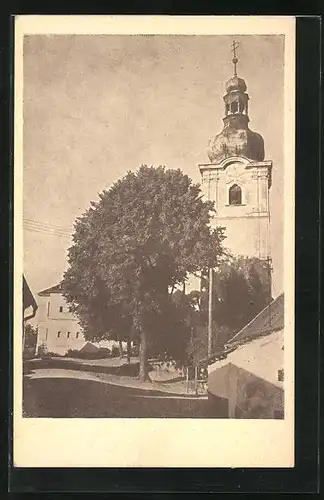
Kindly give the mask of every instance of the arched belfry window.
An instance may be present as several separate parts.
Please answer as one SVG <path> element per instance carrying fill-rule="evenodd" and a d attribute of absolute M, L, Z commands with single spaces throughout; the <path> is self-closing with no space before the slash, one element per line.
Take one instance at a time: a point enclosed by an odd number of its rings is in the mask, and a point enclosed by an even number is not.
<path fill-rule="evenodd" d="M 239 112 L 242 113 L 243 113 L 243 112 L 245 109 L 245 104 L 243 100 L 241 98 L 239 101 Z"/>
<path fill-rule="evenodd" d="M 233 101 L 231 104 L 231 112 L 233 113 L 237 113 L 238 111 L 238 103 L 237 101 Z"/>
<path fill-rule="evenodd" d="M 229 190 L 229 204 L 232 205 L 238 205 L 242 204 L 242 191 L 240 187 L 236 184 L 233 184 Z"/>

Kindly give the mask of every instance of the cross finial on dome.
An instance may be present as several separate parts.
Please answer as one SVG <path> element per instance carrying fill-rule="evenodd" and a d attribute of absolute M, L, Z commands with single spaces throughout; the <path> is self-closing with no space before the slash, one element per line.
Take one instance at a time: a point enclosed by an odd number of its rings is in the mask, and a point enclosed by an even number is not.
<path fill-rule="evenodd" d="M 232 46 L 233 57 L 232 61 L 234 65 L 234 76 L 237 76 L 237 68 L 236 68 L 238 61 L 238 59 L 236 55 L 236 49 L 238 48 L 239 44 L 237 41 L 233 40 L 231 47 Z"/>

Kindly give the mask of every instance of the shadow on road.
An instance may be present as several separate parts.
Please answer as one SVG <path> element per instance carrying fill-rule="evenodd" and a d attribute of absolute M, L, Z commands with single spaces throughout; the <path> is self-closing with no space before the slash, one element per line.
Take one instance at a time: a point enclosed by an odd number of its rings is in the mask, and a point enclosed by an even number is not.
<path fill-rule="evenodd" d="M 211 409 L 208 399 L 167 396 L 162 391 L 147 391 L 135 388 L 130 388 L 92 381 L 66 378 L 53 378 L 31 379 L 25 378 L 23 390 L 23 413 L 25 417 L 80 418 L 212 418 Z"/>
<path fill-rule="evenodd" d="M 139 373 L 139 362 L 127 363 L 117 366 L 105 366 L 93 364 L 92 365 L 90 360 L 88 365 L 84 360 L 82 363 L 68 359 L 60 358 L 47 358 L 43 359 L 37 359 L 25 361 L 24 365 L 23 374 L 26 375 L 30 374 L 34 369 L 61 369 L 81 371 L 89 371 L 93 373 L 100 373 L 132 377 L 138 377 Z M 149 371 L 151 371 L 153 367 L 149 366 Z"/>

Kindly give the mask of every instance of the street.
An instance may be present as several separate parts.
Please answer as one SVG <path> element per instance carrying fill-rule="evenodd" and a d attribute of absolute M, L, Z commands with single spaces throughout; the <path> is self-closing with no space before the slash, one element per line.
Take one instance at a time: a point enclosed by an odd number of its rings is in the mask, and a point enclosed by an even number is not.
<path fill-rule="evenodd" d="M 170 395 L 158 390 L 143 390 L 135 388 L 124 387 L 98 381 L 69 378 L 37 378 L 31 379 L 25 378 L 23 389 L 23 412 L 25 417 L 80 418 L 186 418 L 211 418 L 208 398 Z"/>

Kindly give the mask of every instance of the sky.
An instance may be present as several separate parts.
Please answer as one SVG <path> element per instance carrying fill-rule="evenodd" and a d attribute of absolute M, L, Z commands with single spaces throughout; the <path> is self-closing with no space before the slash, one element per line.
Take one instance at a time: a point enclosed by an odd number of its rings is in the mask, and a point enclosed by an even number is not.
<path fill-rule="evenodd" d="M 208 163 L 207 146 L 209 138 L 220 132 L 223 127 L 225 82 L 233 75 L 231 44 L 234 36 L 214 35 L 201 36 L 125 35 L 29 35 L 24 37 L 23 159 L 24 272 L 34 294 L 59 282 L 67 265 L 67 250 L 70 246 L 74 220 L 88 209 L 91 200 L 97 200 L 98 194 L 131 170 L 135 170 L 142 164 L 180 168 L 196 182 L 200 182 L 199 163 Z M 283 216 L 284 168 L 283 145 L 284 93 L 284 37 L 279 35 L 245 35 L 234 38 L 240 43 L 239 52 L 238 75 L 246 80 L 250 99 L 249 106 L 250 128 L 263 136 L 265 143 L 265 159 L 273 161 L 273 183 L 270 191 L 273 279 L 275 295 L 282 291 L 283 273 Z"/>

